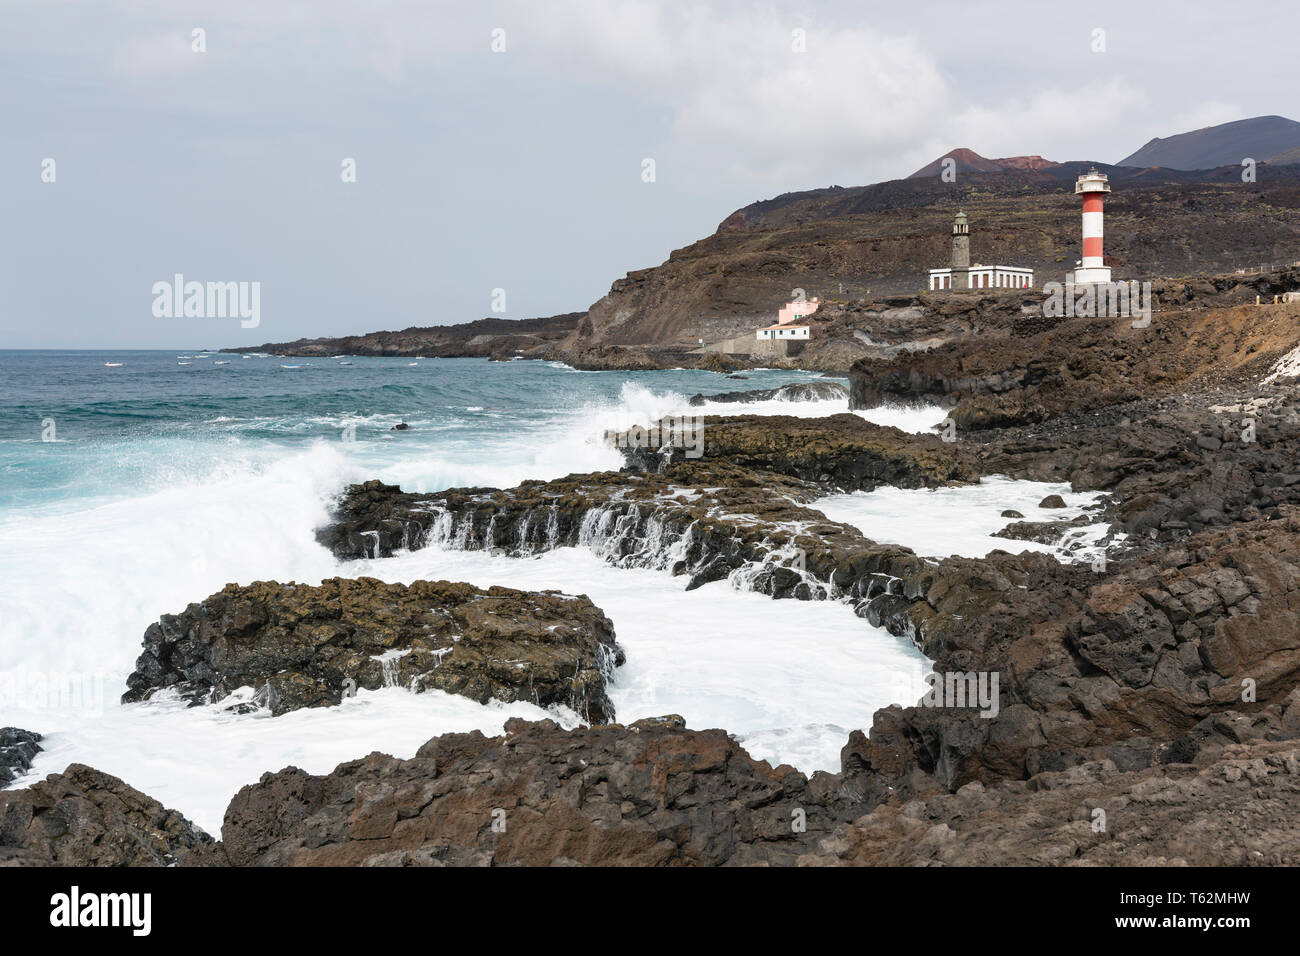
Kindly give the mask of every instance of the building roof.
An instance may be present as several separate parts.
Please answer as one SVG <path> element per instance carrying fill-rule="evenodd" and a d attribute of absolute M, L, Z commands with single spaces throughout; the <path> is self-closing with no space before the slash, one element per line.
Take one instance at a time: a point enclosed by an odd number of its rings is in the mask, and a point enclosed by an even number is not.
<path fill-rule="evenodd" d="M 1000 265 L 984 265 L 976 264 L 968 267 L 971 271 L 978 270 L 984 270 L 991 269 L 1004 271 L 1027 272 L 1033 272 L 1033 267 L 1020 267 Z M 930 269 L 928 270 L 931 274 L 952 272 L 952 266 L 942 268 Z"/>
<path fill-rule="evenodd" d="M 800 328 L 810 328 L 810 323 L 784 323 L 765 327 L 761 327 L 758 331 L 787 329 Z"/>

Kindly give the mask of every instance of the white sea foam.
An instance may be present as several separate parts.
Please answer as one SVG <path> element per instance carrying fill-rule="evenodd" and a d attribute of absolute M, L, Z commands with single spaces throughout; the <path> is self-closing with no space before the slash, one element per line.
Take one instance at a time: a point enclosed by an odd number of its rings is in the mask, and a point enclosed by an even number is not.
<path fill-rule="evenodd" d="M 384 433 L 398 418 L 391 414 L 210 418 L 194 436 L 150 435 L 80 447 L 84 471 L 99 482 L 79 495 L 10 510 L 0 521 L 0 720 L 47 735 L 32 773 L 44 776 L 76 760 L 109 771 L 216 832 L 231 795 L 264 772 L 293 764 L 317 773 L 376 749 L 406 757 L 434 734 L 475 729 L 497 734 L 507 716 L 541 717 L 545 712 L 530 704 L 481 704 L 437 691 L 416 696 L 398 687 L 361 693 L 341 705 L 270 718 L 164 703 L 118 705 L 147 625 L 225 586 L 261 579 L 314 583 L 338 573 L 407 581 L 422 577 L 585 592 L 610 616 L 629 657 L 610 689 L 621 721 L 677 711 L 695 728 L 722 727 L 735 734 L 755 756 L 811 770 L 834 770 L 848 730 L 868 727 L 875 709 L 906 698 L 925 662 L 908 643 L 869 626 L 842 603 L 777 601 L 717 583 L 689 592 L 664 570 L 613 569 L 588 548 L 564 549 L 532 559 L 431 549 L 382 560 L 339 563 L 314 541 L 313 530 L 326 520 L 330 498 L 349 482 L 374 477 L 417 491 L 464 485 L 509 487 L 523 480 L 618 468 L 622 458 L 603 433 L 672 416 L 715 413 L 824 415 L 847 410 L 847 401 L 690 405 L 685 394 L 627 382 L 615 402 L 582 401 L 531 421 L 489 428 L 429 410 L 406 418 L 414 428 L 397 439 Z M 878 410 L 859 414 L 918 432 L 943 417 L 941 410 Z M 322 437 L 288 446 L 260 435 L 309 436 L 353 424 L 379 433 L 353 443 Z M 913 505 L 899 501 L 903 524 L 916 527 Z M 483 418 L 501 419 L 506 409 L 465 408 Z M 876 519 L 897 520 L 879 498 Z M 576 718 L 561 709 L 548 713 L 570 726 Z M 956 515 L 979 503 L 958 501 Z"/>
<path fill-rule="evenodd" d="M 935 405 L 903 406 L 884 405 L 864 410 L 854 411 L 858 415 L 876 424 L 894 427 L 906 432 L 922 434 L 928 433 L 948 416 L 948 410 Z"/>
<path fill-rule="evenodd" d="M 1013 521 L 1073 520 L 1099 501 L 1101 494 L 1071 492 L 1068 484 L 1024 481 L 999 476 L 983 478 L 978 484 L 936 489 L 903 489 L 884 486 L 873 491 L 827 496 L 812 505 L 831 519 L 852 525 L 877 542 L 904 545 L 922 556 L 941 557 L 956 555 L 981 558 L 996 549 L 1016 553 L 1026 550 L 1050 552 L 1077 560 L 1089 559 L 1098 552 L 1097 541 L 1109 528 L 1100 521 L 1074 530 L 1064 547 L 992 536 Z M 1059 494 L 1067 505 L 1061 509 L 1042 509 L 1038 504 L 1050 494 Z M 1002 510 L 1020 511 L 1024 519 L 1001 517 Z M 1068 549 L 1076 543 L 1083 547 Z"/>
<path fill-rule="evenodd" d="M 84 501 L 43 506 L 39 525 L 15 512 L 0 522 L 0 545 L 6 588 L 0 591 L 0 708 L 4 721 L 47 735 L 32 775 L 55 773 L 76 760 L 115 774 L 215 833 L 231 795 L 265 771 L 295 765 L 317 773 L 376 749 L 407 758 L 432 735 L 475 728 L 497 734 L 507 716 L 541 717 L 533 704 L 484 705 L 442 693 L 415 695 L 397 687 L 360 695 L 342 705 L 270 718 L 162 703 L 117 705 L 148 624 L 225 586 L 261 579 L 315 583 L 328 576 L 370 574 L 390 580 L 438 578 L 587 593 L 610 616 L 629 657 L 611 689 L 620 720 L 680 712 L 692 728 L 722 727 L 737 735 L 756 757 L 794 764 L 805 771 L 838 769 L 838 753 L 849 730 L 869 726 L 874 710 L 896 700 L 901 675 L 914 673 L 924 662 L 906 642 L 869 626 L 842 603 L 775 601 L 759 594 L 734 592 L 723 581 L 686 593 L 683 580 L 661 571 L 614 569 L 586 549 L 565 549 L 533 559 L 430 549 L 381 560 L 341 564 L 315 543 L 312 532 L 326 517 L 328 500 L 342 485 L 374 474 L 350 445 L 322 441 L 269 462 L 254 454 L 210 478 L 203 457 L 191 473 L 168 458 L 172 483 L 132 497 L 88 505 Z M 586 444 L 585 432 L 606 422 L 599 414 L 551 448 L 555 469 L 576 470 L 604 450 Z M 381 477 L 442 467 L 394 456 L 383 463 Z M 648 392 L 630 394 L 640 413 L 671 408 L 676 398 Z M 93 680 L 95 691 L 78 697 L 53 692 L 64 676 Z M 495 466 L 499 478 L 539 451 L 515 448 L 516 460 Z M 580 460 L 563 462 L 564 440 Z M 571 713 L 551 712 L 571 724 Z"/>

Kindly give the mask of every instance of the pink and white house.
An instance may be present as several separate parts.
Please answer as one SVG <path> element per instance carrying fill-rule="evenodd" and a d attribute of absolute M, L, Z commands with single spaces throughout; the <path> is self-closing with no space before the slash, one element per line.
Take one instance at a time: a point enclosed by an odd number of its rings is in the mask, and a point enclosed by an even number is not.
<path fill-rule="evenodd" d="M 801 320 L 817 311 L 820 304 L 819 298 L 808 300 L 789 302 L 778 311 L 778 323 L 771 326 L 759 328 L 756 334 L 757 340 L 805 340 L 810 338 L 810 325 Z"/>

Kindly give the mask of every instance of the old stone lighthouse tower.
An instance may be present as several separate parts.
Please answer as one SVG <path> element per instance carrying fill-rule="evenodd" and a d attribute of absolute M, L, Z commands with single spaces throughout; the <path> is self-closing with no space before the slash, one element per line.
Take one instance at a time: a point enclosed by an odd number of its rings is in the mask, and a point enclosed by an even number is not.
<path fill-rule="evenodd" d="M 964 211 L 958 211 L 952 227 L 952 254 L 950 267 L 929 270 L 928 291 L 938 291 L 1001 288 L 1033 288 L 1033 272 L 1032 268 L 998 265 L 970 264 L 970 226 Z"/>
<path fill-rule="evenodd" d="M 951 289 L 962 290 L 970 288 L 969 271 L 970 262 L 969 251 L 969 224 L 964 211 L 958 210 L 952 229 Z"/>

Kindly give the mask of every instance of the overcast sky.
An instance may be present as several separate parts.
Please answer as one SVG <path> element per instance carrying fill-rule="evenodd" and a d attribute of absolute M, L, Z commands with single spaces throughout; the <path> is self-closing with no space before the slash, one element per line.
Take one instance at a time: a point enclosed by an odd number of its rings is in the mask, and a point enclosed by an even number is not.
<path fill-rule="evenodd" d="M 505 289 L 505 318 L 522 318 L 585 309 L 627 271 L 648 267 L 713 230 L 734 208 L 787 191 L 901 178 L 955 146 L 991 157 L 1038 153 L 1055 160 L 1117 161 L 1152 138 L 1253 115 L 1295 115 L 1295 1 L 1239 3 L 840 2 L 764 3 L 627 0 L 540 0 L 462 3 L 319 0 L 0 0 L 0 348 L 215 347 L 467 321 L 493 314 L 493 290 Z M 155 318 L 152 286 L 178 273 L 190 281 L 260 281 L 260 326 L 244 330 L 236 318 Z M 356 182 L 343 182 L 343 160 L 356 160 Z M 194 29 L 202 28 L 206 52 L 194 52 Z M 654 160 L 654 182 L 644 182 L 645 159 Z"/>

